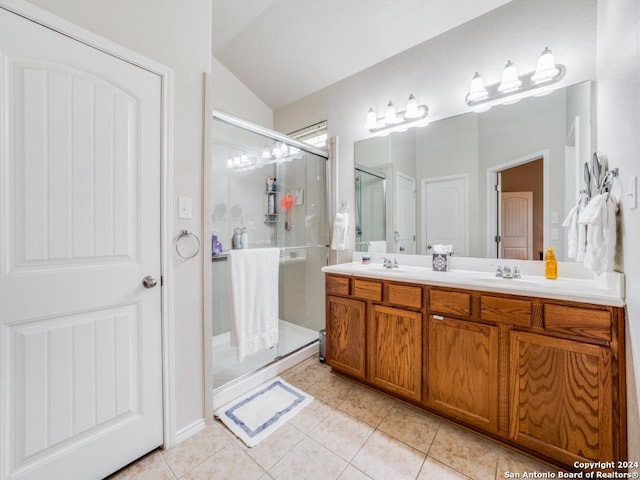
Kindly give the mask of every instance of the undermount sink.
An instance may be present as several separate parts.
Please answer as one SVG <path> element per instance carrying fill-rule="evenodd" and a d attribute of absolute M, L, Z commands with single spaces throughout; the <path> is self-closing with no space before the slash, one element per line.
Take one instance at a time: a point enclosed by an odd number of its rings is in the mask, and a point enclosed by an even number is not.
<path fill-rule="evenodd" d="M 475 282 L 488 284 L 493 285 L 501 285 L 518 288 L 541 287 L 547 288 L 552 286 L 543 279 L 536 281 L 531 281 L 520 279 L 497 277 L 485 276 L 480 277 L 472 277 L 469 279 Z"/>

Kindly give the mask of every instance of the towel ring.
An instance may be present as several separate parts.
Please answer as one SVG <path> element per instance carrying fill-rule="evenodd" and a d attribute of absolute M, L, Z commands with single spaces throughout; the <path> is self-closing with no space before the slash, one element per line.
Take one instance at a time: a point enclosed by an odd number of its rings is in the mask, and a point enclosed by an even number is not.
<path fill-rule="evenodd" d="M 199 238 L 196 234 L 191 232 L 187 230 L 181 230 L 179 235 L 176 237 L 175 244 L 175 248 L 177 253 L 181 258 L 186 259 L 190 259 L 194 257 L 199 253 L 201 244 Z M 187 238 L 185 237 L 190 237 L 194 238 L 196 242 L 196 246 L 194 252 L 190 255 L 185 255 L 180 251 L 180 247 L 179 242 L 182 238 Z"/>

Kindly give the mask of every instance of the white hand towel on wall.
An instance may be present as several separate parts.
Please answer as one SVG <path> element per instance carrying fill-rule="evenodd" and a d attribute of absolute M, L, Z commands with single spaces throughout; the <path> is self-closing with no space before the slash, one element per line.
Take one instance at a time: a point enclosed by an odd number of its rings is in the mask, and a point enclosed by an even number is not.
<path fill-rule="evenodd" d="M 387 253 L 386 245 L 387 247 L 386 241 L 370 241 L 369 243 L 369 247 L 368 249 L 369 253 Z"/>
<path fill-rule="evenodd" d="M 231 250 L 229 260 L 229 279 L 231 303 L 231 346 L 238 346 L 238 358 L 240 362 L 247 356 L 262 350 L 275 346 L 278 342 L 278 321 L 279 313 L 278 292 L 279 248 L 261 248 L 259 249 L 247 249 Z"/>
<path fill-rule="evenodd" d="M 344 212 L 338 211 L 335 216 L 333 231 L 333 235 L 331 247 L 334 250 L 339 250 L 339 251 L 348 249 L 348 233 L 349 217 L 348 212 L 344 211 Z"/>
<path fill-rule="evenodd" d="M 594 196 L 579 216 L 579 223 L 587 225 L 586 249 L 584 259 L 584 265 L 597 274 L 613 271 L 616 240 L 616 230 L 617 224 L 616 220 L 617 202 L 612 194 L 607 193 Z"/>
<path fill-rule="evenodd" d="M 579 223 L 579 217 L 584 208 L 583 202 L 582 201 L 571 209 L 563 223 L 563 227 L 568 228 L 568 246 L 567 257 L 576 259 L 577 262 L 583 262 L 586 249 L 586 225 Z"/>

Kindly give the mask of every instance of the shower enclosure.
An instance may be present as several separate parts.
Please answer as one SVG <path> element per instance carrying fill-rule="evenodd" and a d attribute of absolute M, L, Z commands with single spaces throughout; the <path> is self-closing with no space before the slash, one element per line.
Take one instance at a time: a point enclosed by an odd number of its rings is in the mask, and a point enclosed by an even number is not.
<path fill-rule="evenodd" d="M 320 268 L 328 264 L 327 169 L 327 152 L 219 112 L 214 112 L 213 132 L 212 199 L 212 216 L 210 220 L 217 243 L 211 242 L 213 353 L 213 383 L 214 391 L 318 340 L 320 329 L 324 328 L 324 278 Z M 239 241 L 243 248 L 279 247 L 280 251 L 279 276 L 279 342 L 274 348 L 256 353 L 239 362 L 236 348 L 231 345 L 231 323 L 228 272 L 228 253 Z"/>
<path fill-rule="evenodd" d="M 355 223 L 356 221 L 356 251 L 369 251 L 370 242 L 386 240 L 386 181 L 385 177 L 382 173 L 371 170 L 356 164 L 355 173 L 355 186 L 356 208 Z"/>

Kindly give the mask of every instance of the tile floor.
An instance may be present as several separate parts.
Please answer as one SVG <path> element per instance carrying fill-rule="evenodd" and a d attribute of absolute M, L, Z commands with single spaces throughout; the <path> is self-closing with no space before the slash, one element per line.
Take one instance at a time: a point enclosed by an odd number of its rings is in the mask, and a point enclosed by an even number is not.
<path fill-rule="evenodd" d="M 111 476 L 108 480 L 306 480 L 401 480 L 405 479 L 424 480 L 474 479 L 485 480 L 505 478 L 505 472 L 546 472 L 554 470 L 431 416 L 333 374 L 313 356 L 283 374 L 284 379 L 315 396 L 315 402 L 258 445 L 249 449 L 218 421 L 169 450 L 158 450 Z"/>

